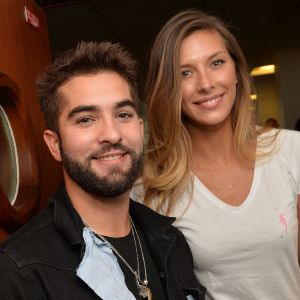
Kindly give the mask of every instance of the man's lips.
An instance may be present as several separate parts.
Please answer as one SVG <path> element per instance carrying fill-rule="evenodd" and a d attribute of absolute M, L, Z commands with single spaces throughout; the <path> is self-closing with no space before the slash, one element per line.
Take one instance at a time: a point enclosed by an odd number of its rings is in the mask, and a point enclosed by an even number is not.
<path fill-rule="evenodd" d="M 111 161 L 120 159 L 121 157 L 125 155 L 125 153 L 121 154 L 113 154 L 97 157 L 96 159 L 100 161 Z"/>
<path fill-rule="evenodd" d="M 96 160 L 100 162 L 111 162 L 116 161 L 121 159 L 132 152 L 129 148 L 125 146 L 120 144 L 114 145 L 106 144 L 108 145 L 104 145 L 101 149 L 93 151 L 88 157 L 88 158 L 92 160 Z"/>

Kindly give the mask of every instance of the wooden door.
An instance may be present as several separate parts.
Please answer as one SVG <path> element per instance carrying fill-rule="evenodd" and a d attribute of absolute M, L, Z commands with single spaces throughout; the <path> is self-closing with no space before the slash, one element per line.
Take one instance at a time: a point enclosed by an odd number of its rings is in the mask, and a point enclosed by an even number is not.
<path fill-rule="evenodd" d="M 47 203 L 47 199 L 62 179 L 61 168 L 51 157 L 43 140 L 44 121 L 39 106 L 36 94 L 36 87 L 35 82 L 38 75 L 45 66 L 50 62 L 51 56 L 46 19 L 43 10 L 32 0 L 0 0 L 0 7 L 0 239 L 4 238 L 23 224 Z M 26 6 L 27 11 L 33 12 L 33 23 L 36 27 L 26 23 L 24 11 Z"/>

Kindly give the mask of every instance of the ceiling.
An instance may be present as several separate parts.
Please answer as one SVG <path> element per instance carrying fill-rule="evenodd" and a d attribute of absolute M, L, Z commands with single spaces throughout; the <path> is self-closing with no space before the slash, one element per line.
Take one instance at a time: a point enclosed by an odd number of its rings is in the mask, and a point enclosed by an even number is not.
<path fill-rule="evenodd" d="M 45 9 L 48 20 L 48 26 L 53 55 L 73 46 L 80 40 L 109 40 L 121 43 L 134 53 L 140 62 L 143 71 L 145 68 L 153 39 L 163 24 L 175 13 L 186 8 L 200 8 L 207 12 L 212 13 L 220 17 L 229 24 L 240 43 L 246 55 L 250 67 L 273 62 L 274 55 L 278 50 L 293 48 L 300 48 L 300 0 L 287 0 L 283 1 L 263 0 L 244 1 L 240 0 L 141 0 L 111 1 L 103 0 L 35 0 Z"/>

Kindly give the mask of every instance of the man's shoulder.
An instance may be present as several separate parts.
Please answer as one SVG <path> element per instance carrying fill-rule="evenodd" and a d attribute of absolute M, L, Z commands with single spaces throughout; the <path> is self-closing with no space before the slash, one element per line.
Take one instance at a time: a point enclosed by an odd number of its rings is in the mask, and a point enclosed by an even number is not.
<path fill-rule="evenodd" d="M 53 239 L 56 232 L 53 215 L 50 208 L 48 207 L 40 212 L 9 237 L 1 244 L 0 248 L 0 252 L 8 256 L 17 263 L 23 264 L 32 259 L 41 256 L 43 253 L 42 249 L 49 246 L 51 247 L 51 239 Z"/>
<path fill-rule="evenodd" d="M 176 228 L 173 224 L 177 218 L 163 215 L 155 211 L 141 203 L 132 200 L 130 206 L 130 213 L 133 214 L 133 218 L 138 221 L 138 222 L 141 227 L 146 233 L 150 232 L 155 234 L 156 237 L 160 236 L 168 239 L 173 238 L 185 239 L 183 235 L 180 230 Z"/>
<path fill-rule="evenodd" d="M 143 204 L 134 200 L 131 200 L 130 207 L 130 213 L 133 213 L 146 222 L 150 222 L 154 224 L 164 225 L 168 227 L 172 227 L 172 224 L 175 222 L 176 218 L 163 215 L 157 212 Z"/>

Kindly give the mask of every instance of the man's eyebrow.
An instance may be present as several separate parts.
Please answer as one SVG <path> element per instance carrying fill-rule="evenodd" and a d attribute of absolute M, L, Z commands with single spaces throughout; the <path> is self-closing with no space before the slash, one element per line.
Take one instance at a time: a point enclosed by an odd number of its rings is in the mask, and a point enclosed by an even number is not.
<path fill-rule="evenodd" d="M 117 108 L 121 108 L 126 106 L 130 106 L 131 107 L 136 111 L 138 110 L 137 105 L 134 101 L 127 99 L 125 99 L 117 103 L 115 107 Z"/>
<path fill-rule="evenodd" d="M 72 118 L 75 115 L 82 112 L 95 112 L 99 110 L 99 108 L 97 106 L 93 105 L 81 105 L 83 106 L 78 106 L 74 108 L 69 112 L 68 117 L 68 118 Z"/>

